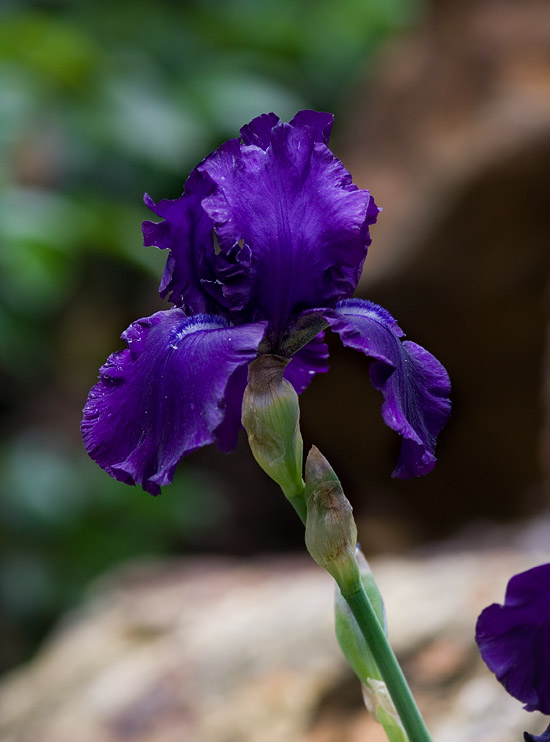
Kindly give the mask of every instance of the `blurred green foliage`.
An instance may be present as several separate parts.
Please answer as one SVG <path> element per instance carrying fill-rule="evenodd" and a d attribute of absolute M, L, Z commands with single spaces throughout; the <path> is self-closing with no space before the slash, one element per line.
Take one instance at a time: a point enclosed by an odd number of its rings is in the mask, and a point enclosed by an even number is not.
<path fill-rule="evenodd" d="M 3 421 L 0 442 L 2 521 L 0 528 L 2 629 L 12 635 L 12 655 L 0 658 L 0 663 L 14 661 L 57 613 L 72 603 L 87 580 L 113 563 L 138 554 L 182 549 L 225 512 L 216 482 L 189 466 L 173 486 L 174 496 L 159 503 L 113 481 L 86 458 L 77 433 L 79 412 L 97 368 L 114 346 L 114 340 L 131 320 L 148 313 L 164 261 L 161 251 L 141 248 L 140 222 L 149 216 L 141 202 L 144 188 L 155 198 L 178 196 L 189 168 L 254 116 L 271 109 L 285 120 L 304 107 L 336 111 L 365 70 L 370 56 L 383 39 L 412 22 L 423 8 L 419 0 L 169 0 L 20 2 L 4 0 L 0 9 L 0 406 Z"/>
<path fill-rule="evenodd" d="M 2 568 L 0 572 L 0 592 L 3 604 L 10 610 L 0 620 L 0 628 L 11 636 L 12 641 L 3 643 L 0 658 L 6 665 L 25 650 L 25 635 L 13 630 L 22 624 L 28 632 L 41 633 L 58 612 L 71 606 L 86 584 L 101 571 L 137 555 L 152 555 L 178 550 L 182 543 L 194 544 L 204 530 L 223 519 L 226 512 L 224 501 L 220 498 L 215 480 L 204 472 L 186 468 L 179 472 L 174 483 L 175 492 L 186 495 L 163 498 L 162 506 L 152 497 L 137 497 L 134 490 L 108 477 L 90 460 L 58 437 L 54 439 L 43 431 L 28 431 L 5 443 L 0 454 L 2 477 Z"/>

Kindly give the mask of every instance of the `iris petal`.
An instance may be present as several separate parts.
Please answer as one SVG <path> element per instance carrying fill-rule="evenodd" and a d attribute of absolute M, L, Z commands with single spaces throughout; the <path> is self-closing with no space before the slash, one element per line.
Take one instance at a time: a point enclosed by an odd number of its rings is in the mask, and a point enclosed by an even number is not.
<path fill-rule="evenodd" d="M 298 394 L 302 393 L 309 385 L 317 373 L 324 373 L 329 370 L 328 359 L 329 353 L 328 348 L 324 340 L 324 332 L 322 332 L 306 345 L 299 350 L 292 357 L 284 372 L 284 376 L 294 387 Z"/>
<path fill-rule="evenodd" d="M 260 115 L 244 126 L 240 129 L 240 133 L 242 140 L 245 145 L 254 145 L 259 147 L 264 150 L 267 149 L 270 143 L 271 131 L 279 122 L 279 117 L 273 113 Z"/>
<path fill-rule="evenodd" d="M 476 627 L 476 640 L 484 661 L 510 694 L 525 704 L 526 710 L 550 714 L 550 564 L 544 564 L 514 576 L 508 584 L 504 605 L 494 604 L 487 607 L 479 616 Z"/>
<path fill-rule="evenodd" d="M 267 132 L 274 119 L 262 116 L 244 129 L 244 141 L 258 144 L 243 145 L 239 140 L 229 140 L 197 167 L 200 171 L 207 174 L 217 189 L 202 200 L 203 207 L 214 223 L 221 250 L 230 251 L 239 243 L 250 248 L 250 310 L 256 316 L 270 320 L 275 338 L 280 339 L 291 317 L 301 311 L 318 306 L 333 306 L 341 298 L 350 296 L 355 288 L 370 240 L 369 225 L 375 222 L 379 211 L 368 192 L 353 185 L 349 173 L 324 144 L 331 121 L 330 116 L 309 111 L 300 113 L 289 124 L 277 123 Z"/>
<path fill-rule="evenodd" d="M 240 426 L 240 406 L 245 385 L 247 364 L 255 358 L 266 327 L 261 323 L 231 327 L 224 318 L 210 315 L 186 316 L 182 310 L 174 308 L 134 322 L 123 335 L 129 348 L 112 354 L 100 371 L 100 381 L 92 388 L 85 407 L 82 428 L 85 445 L 91 457 L 114 478 L 129 484 L 139 484 L 150 493 L 158 495 L 161 486 L 169 484 L 182 457 L 200 447 L 215 442 L 225 451 L 234 446 Z"/>
<path fill-rule="evenodd" d="M 241 138 L 245 145 L 255 145 L 266 151 L 271 141 L 271 131 L 281 120 L 273 113 L 259 115 L 240 130 Z M 298 112 L 290 122 L 291 125 L 311 128 L 314 141 L 328 144 L 334 118 L 333 114 L 308 110 L 304 110 Z"/>
<path fill-rule="evenodd" d="M 436 461 L 434 453 L 437 435 L 443 427 L 450 413 L 450 383 L 445 369 L 434 357 L 421 347 L 409 341 L 401 342 L 403 333 L 391 315 L 384 309 L 370 302 L 358 299 L 341 301 L 333 310 L 324 310 L 323 315 L 333 331 L 339 334 L 344 345 L 361 351 L 373 359 L 369 370 L 372 385 L 383 393 L 382 416 L 386 424 L 402 436 L 403 440 L 397 464 L 392 476 L 404 478 L 426 474 L 433 469 Z"/>
<path fill-rule="evenodd" d="M 297 126 L 306 126 L 311 128 L 313 132 L 314 141 L 328 144 L 334 120 L 334 116 L 329 113 L 310 110 L 302 110 L 297 113 L 290 122 L 290 125 Z"/>
<path fill-rule="evenodd" d="M 171 302 L 181 307 L 189 314 L 215 312 L 216 303 L 205 290 L 204 279 L 215 279 L 215 274 L 208 266 L 208 257 L 213 258 L 215 253 L 212 235 L 213 222 L 202 209 L 201 201 L 213 189 L 208 177 L 194 169 L 187 180 L 183 195 L 175 200 L 164 199 L 156 203 L 146 194 L 144 198 L 146 205 L 157 215 L 165 220 L 158 223 L 144 220 L 142 227 L 145 246 L 155 246 L 161 249 L 167 249 L 169 253 L 159 289 L 161 297 L 168 296 Z"/>
<path fill-rule="evenodd" d="M 535 735 L 525 732 L 524 735 L 524 742 L 550 742 L 550 726 L 548 726 L 546 730 L 540 735 Z"/>

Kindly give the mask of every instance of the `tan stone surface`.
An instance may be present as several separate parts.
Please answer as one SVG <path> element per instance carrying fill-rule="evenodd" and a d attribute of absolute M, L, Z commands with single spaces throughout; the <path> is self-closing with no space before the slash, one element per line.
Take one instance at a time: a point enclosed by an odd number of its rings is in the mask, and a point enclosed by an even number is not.
<path fill-rule="evenodd" d="M 131 566 L 99 584 L 80 611 L 66 619 L 32 663 L 13 673 L 0 688 L 0 738 L 1 742 L 182 742 L 351 742 L 383 740 L 381 732 L 362 707 L 359 685 L 346 668 L 332 633 L 332 585 L 328 577 L 304 558 L 251 562 L 200 560 Z M 501 598 L 510 575 L 550 558 L 550 550 L 540 549 L 542 522 L 537 525 L 539 537 L 533 538 L 533 529 L 509 540 L 511 545 L 478 552 L 453 548 L 407 559 L 379 559 L 372 565 L 386 600 L 391 638 L 437 742 L 518 742 L 524 729 L 542 730 L 543 721 L 521 710 L 521 704 L 508 696 L 480 661 L 472 640 L 476 616 L 485 605 Z"/>

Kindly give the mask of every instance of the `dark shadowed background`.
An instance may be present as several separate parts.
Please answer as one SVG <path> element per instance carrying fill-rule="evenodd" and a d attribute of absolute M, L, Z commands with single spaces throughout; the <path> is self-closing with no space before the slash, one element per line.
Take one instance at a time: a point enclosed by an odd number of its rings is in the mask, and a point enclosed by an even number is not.
<path fill-rule="evenodd" d="M 316 379 L 302 401 L 302 429 L 306 445 L 316 442 L 339 473 L 359 518 L 361 541 L 367 552 L 399 551 L 482 520 L 516 519 L 544 508 L 548 456 L 543 399 L 545 333 L 547 328 L 550 220 L 550 19 L 544 2 L 513 2 L 427 3 L 416 0 L 244 0 L 4 2 L 0 11 L 0 487 L 2 499 L 0 597 L 1 667 L 7 667 L 26 657 L 59 614 L 77 603 L 89 580 L 123 560 L 140 555 L 209 552 L 244 555 L 302 549 L 302 530 L 291 508 L 253 462 L 244 439 L 233 457 L 204 449 L 183 462 L 173 485 L 158 499 L 110 480 L 83 452 L 78 425 L 86 395 L 107 355 L 123 346 L 118 335 L 133 321 L 166 306 L 156 294 L 165 255 L 142 245 L 140 223 L 150 215 L 141 202 L 145 190 L 155 199 L 178 197 L 191 167 L 254 116 L 270 110 L 287 120 L 303 107 L 335 112 L 332 146 L 362 187 L 368 187 L 384 210 L 377 225 L 360 292 L 390 309 L 410 338 L 429 348 L 448 368 L 454 385 L 454 415 L 441 440 L 436 472 L 421 481 L 399 482 L 390 479 L 399 440 L 379 420 L 380 395 L 369 387 L 367 360 L 331 341 L 331 374 Z"/>

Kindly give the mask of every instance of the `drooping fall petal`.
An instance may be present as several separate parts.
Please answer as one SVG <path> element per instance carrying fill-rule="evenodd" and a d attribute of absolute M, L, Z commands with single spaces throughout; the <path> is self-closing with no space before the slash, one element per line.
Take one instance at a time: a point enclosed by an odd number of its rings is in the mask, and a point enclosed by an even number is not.
<path fill-rule="evenodd" d="M 345 345 L 360 351 L 372 359 L 369 371 L 372 385 L 383 393 L 382 417 L 387 425 L 401 435 L 403 440 L 397 464 L 393 473 L 393 477 L 404 478 L 426 474 L 434 467 L 436 460 L 434 453 L 436 438 L 447 420 L 450 412 L 450 385 L 447 373 L 441 364 L 421 346 L 409 341 L 402 341 L 403 333 L 391 315 L 384 309 L 370 302 L 358 299 L 341 301 L 333 310 L 325 311 L 323 315 L 332 330 L 338 334 Z"/>
<path fill-rule="evenodd" d="M 123 335 L 129 348 L 113 354 L 101 369 L 99 382 L 92 388 L 85 407 L 82 428 L 85 445 L 91 457 L 114 478 L 129 484 L 139 484 L 150 493 L 158 495 L 161 486 L 169 484 L 172 480 L 176 466 L 183 456 L 206 444 L 217 443 L 224 451 L 234 447 L 240 425 L 240 408 L 248 363 L 255 358 L 265 330 L 264 324 L 230 326 L 224 318 L 208 315 L 186 316 L 180 308 L 160 312 L 133 323 Z"/>
<path fill-rule="evenodd" d="M 504 604 L 492 604 L 481 613 L 476 624 L 476 640 L 483 660 L 510 694 L 525 704 L 525 709 L 529 711 L 539 711 L 550 716 L 550 562 L 513 576 L 508 583 Z"/>
<path fill-rule="evenodd" d="M 329 370 L 328 359 L 329 353 L 328 348 L 324 340 L 324 333 L 320 333 L 310 342 L 295 353 L 292 357 L 284 372 L 284 376 L 294 387 L 297 393 L 300 394 L 308 387 L 316 374 L 321 373 L 325 373 Z"/>

